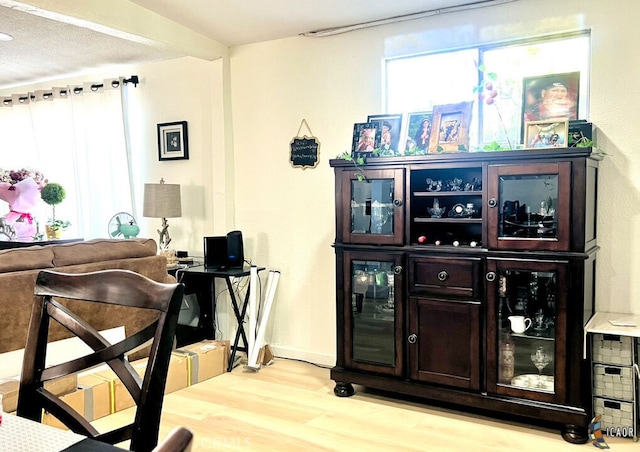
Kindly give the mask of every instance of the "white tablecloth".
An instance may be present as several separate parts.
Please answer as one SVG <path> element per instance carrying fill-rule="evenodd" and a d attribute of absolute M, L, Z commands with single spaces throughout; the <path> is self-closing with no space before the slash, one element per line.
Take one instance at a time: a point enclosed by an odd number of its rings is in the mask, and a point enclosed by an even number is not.
<path fill-rule="evenodd" d="M 30 420 L 5 413 L 2 413 L 3 420 L 0 426 L 0 451 L 13 452 L 58 452 L 84 439 L 85 437 L 72 432 L 41 424 Z"/>

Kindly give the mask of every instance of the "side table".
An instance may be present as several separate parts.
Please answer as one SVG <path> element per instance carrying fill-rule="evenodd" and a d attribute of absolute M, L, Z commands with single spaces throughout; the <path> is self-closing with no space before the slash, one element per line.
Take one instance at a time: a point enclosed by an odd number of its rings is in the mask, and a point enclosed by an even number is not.
<path fill-rule="evenodd" d="M 234 340 L 231 344 L 230 355 L 228 365 L 228 371 L 232 370 L 237 351 L 248 351 L 248 342 L 244 326 L 251 287 L 248 282 L 244 300 L 239 300 L 233 288 L 233 278 L 249 277 L 250 273 L 250 267 L 227 269 L 212 269 L 206 268 L 202 265 L 176 269 L 172 273 L 181 282 L 185 284 L 185 294 L 196 294 L 200 310 L 197 328 L 180 325 L 177 337 L 178 346 L 204 339 L 215 339 L 215 310 L 217 301 L 214 296 L 216 279 L 225 280 L 234 313 L 238 324 Z M 257 267 L 258 272 L 263 271 L 265 267 Z M 239 346 L 241 338 L 243 346 Z"/>

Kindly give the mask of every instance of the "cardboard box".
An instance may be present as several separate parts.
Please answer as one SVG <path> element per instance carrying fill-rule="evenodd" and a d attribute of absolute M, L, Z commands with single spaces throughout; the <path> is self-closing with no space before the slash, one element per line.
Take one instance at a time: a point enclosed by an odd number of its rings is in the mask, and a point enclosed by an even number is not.
<path fill-rule="evenodd" d="M 188 361 L 188 385 L 196 384 L 207 379 L 212 378 L 226 372 L 229 356 L 229 351 L 230 345 L 229 341 L 222 341 L 206 340 L 197 343 L 182 347 L 175 352 L 180 353 L 187 357 Z"/>
<path fill-rule="evenodd" d="M 85 391 L 79 390 L 64 395 L 59 398 L 69 405 L 80 414 L 84 413 L 85 397 Z M 61 429 L 68 430 L 68 427 L 61 422 L 51 414 L 46 411 L 43 415 L 42 423 L 48 425 Z"/>
<path fill-rule="evenodd" d="M 2 403 L 2 411 L 7 412 L 11 412 L 17 410 L 17 405 L 19 386 L 19 381 L 12 379 L 7 380 L 0 380 L 0 395 L 1 393 L 3 398 Z"/>
<path fill-rule="evenodd" d="M 8 412 L 15 411 L 17 408 L 18 394 L 20 382 L 15 378 L 12 379 L 0 380 L 0 393 L 3 397 L 3 411 Z M 76 375 L 71 375 L 44 383 L 44 387 L 55 395 L 59 396 L 76 391 L 77 379 Z"/>
<path fill-rule="evenodd" d="M 135 404 L 129 392 L 112 369 L 91 374 L 101 379 L 109 385 L 110 400 L 111 412 L 117 412 L 134 406 Z M 165 394 L 187 387 L 188 378 L 187 359 L 183 354 L 172 353 L 169 365 L 167 379 L 165 389 Z M 130 363 L 141 377 L 143 378 L 147 363 L 147 358 Z"/>
<path fill-rule="evenodd" d="M 89 374 L 87 375 L 82 375 L 78 377 L 78 391 L 84 391 L 84 410 L 82 413 L 87 420 L 92 421 L 108 415 L 112 413 L 110 383 L 95 375 Z"/>

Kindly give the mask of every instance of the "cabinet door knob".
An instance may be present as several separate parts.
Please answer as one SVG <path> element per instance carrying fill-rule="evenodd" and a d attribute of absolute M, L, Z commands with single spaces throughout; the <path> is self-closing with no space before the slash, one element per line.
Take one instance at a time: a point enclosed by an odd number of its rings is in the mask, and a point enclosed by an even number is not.
<path fill-rule="evenodd" d="M 494 272 L 488 272 L 485 277 L 488 282 L 492 282 L 496 280 L 496 273 Z"/>
<path fill-rule="evenodd" d="M 396 207 L 399 207 L 403 205 L 403 201 L 400 199 L 395 199 L 394 198 L 393 203 Z"/>
<path fill-rule="evenodd" d="M 443 282 L 447 280 L 449 276 L 447 272 L 445 271 L 440 271 L 437 276 L 437 277 L 439 281 Z"/>
<path fill-rule="evenodd" d="M 402 273 L 403 269 L 402 266 L 398 266 L 400 265 L 396 266 L 393 269 L 394 274 L 398 275 Z"/>
<path fill-rule="evenodd" d="M 490 198 L 488 201 L 488 206 L 491 208 L 493 208 L 497 206 L 497 200 L 494 198 Z"/>
<path fill-rule="evenodd" d="M 416 343 L 417 341 L 417 336 L 416 334 L 412 334 L 408 336 L 407 341 L 412 344 Z"/>

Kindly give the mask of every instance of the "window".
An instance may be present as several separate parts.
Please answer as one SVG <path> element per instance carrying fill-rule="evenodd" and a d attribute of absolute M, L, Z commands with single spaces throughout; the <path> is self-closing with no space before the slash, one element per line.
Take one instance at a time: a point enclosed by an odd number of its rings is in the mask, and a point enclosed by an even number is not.
<path fill-rule="evenodd" d="M 386 111 L 394 113 L 432 110 L 434 105 L 448 104 L 471 100 L 475 101 L 470 130 L 470 144 L 471 150 L 495 142 L 504 147 L 515 147 L 523 141 L 523 81 L 529 77 L 579 72 L 580 80 L 577 99 L 578 105 L 578 118 L 586 119 L 588 115 L 588 95 L 590 35 L 585 33 L 558 36 L 459 50 L 391 59 L 385 61 L 386 99 Z M 490 73 L 496 74 L 497 78 L 492 89 L 496 91 L 494 102 L 488 106 L 473 89 Z"/>

